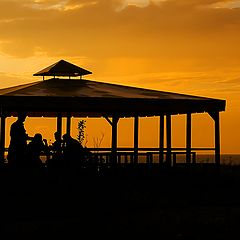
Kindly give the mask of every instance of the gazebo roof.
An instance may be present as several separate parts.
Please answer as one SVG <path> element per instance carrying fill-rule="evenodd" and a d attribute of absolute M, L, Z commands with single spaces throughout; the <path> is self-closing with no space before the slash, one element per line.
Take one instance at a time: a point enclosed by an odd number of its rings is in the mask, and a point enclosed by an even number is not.
<path fill-rule="evenodd" d="M 86 75 L 91 74 L 92 74 L 92 72 L 77 66 L 64 60 L 61 60 L 56 63 L 55 63 L 44 69 L 32 75 L 37 76 L 73 76 L 73 77 Z"/>
<path fill-rule="evenodd" d="M 87 80 L 63 79 L 52 78 L 48 80 L 35 82 L 23 85 L 8 88 L 0 90 L 0 106 L 2 110 L 6 111 L 8 115 L 15 115 L 17 111 L 27 111 L 30 116 L 55 116 L 60 112 L 64 115 L 71 113 L 72 116 L 86 116 L 93 117 L 108 116 L 110 117 L 116 115 L 122 117 L 143 116 L 151 116 L 163 114 L 178 114 L 202 112 L 225 111 L 225 100 L 216 99 L 196 96 L 167 92 L 153 90 L 126 86 Z"/>

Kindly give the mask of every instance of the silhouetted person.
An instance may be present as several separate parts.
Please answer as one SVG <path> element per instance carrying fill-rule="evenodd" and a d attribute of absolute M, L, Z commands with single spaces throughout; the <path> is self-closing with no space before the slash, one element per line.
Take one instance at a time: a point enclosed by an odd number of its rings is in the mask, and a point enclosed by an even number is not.
<path fill-rule="evenodd" d="M 26 133 L 26 131 L 24 127 L 24 122 L 26 118 L 26 113 L 22 112 L 18 113 L 18 119 L 11 125 L 10 132 L 10 136 L 11 138 L 7 157 L 9 165 L 15 167 L 21 167 L 25 166 L 26 151 L 27 145 L 27 140 L 30 139 Z"/>
<path fill-rule="evenodd" d="M 55 140 L 49 147 L 49 149 L 52 153 L 52 157 L 51 158 L 47 160 L 47 166 L 51 168 L 56 167 L 58 167 L 62 165 L 63 157 L 63 152 L 62 154 L 63 146 L 63 141 L 59 132 L 55 132 L 54 134 Z"/>
<path fill-rule="evenodd" d="M 62 144 L 63 142 L 61 136 L 59 132 L 55 132 L 54 134 L 55 140 L 52 144 L 53 145 L 49 146 L 53 152 L 54 153 L 62 153 Z"/>
<path fill-rule="evenodd" d="M 46 154 L 47 156 L 48 152 L 48 149 L 47 140 L 42 138 L 42 136 L 40 133 L 36 133 L 38 134 L 35 134 L 32 140 L 27 146 L 27 166 L 33 168 L 39 168 L 43 166 L 43 165 L 42 161 L 40 157 L 42 153 Z"/>
<path fill-rule="evenodd" d="M 83 148 L 81 144 L 75 139 L 73 138 L 68 134 L 64 134 L 63 137 L 63 155 L 64 163 L 65 165 L 70 167 L 75 166 L 81 166 L 82 161 L 81 163 L 83 152 Z"/>

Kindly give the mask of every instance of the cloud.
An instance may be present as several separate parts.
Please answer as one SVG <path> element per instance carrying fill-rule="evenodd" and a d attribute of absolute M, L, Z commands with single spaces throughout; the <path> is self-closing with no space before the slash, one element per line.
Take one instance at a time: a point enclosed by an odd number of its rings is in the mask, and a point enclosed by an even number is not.
<path fill-rule="evenodd" d="M 238 0 L 234 0 L 236 1 L 219 1 L 215 3 L 211 4 L 211 7 L 216 8 L 230 8 L 228 9 L 240 8 L 240 1 Z"/>
<path fill-rule="evenodd" d="M 236 77 L 238 78 L 232 78 L 228 80 L 221 81 L 218 83 L 232 85 L 237 87 L 240 86 L 240 77 Z"/>
<path fill-rule="evenodd" d="M 29 1 L 29 3 L 25 5 L 27 6 L 34 9 L 43 10 L 50 10 L 67 11 L 74 10 L 85 7 L 86 6 L 90 6 L 98 3 L 96 2 L 98 1 L 80 1 L 62 0 L 55 0 L 49 1 L 43 0 L 40 0 L 36 1 Z"/>
<path fill-rule="evenodd" d="M 117 9 L 117 10 L 121 11 L 130 6 L 134 6 L 144 8 L 144 7 L 148 7 L 151 4 L 159 4 L 168 0 L 121 0 L 123 1 L 119 1 L 119 5 Z"/>
<path fill-rule="evenodd" d="M 120 9 L 122 10 L 129 6 L 134 6 L 143 8 L 153 4 L 160 6 L 164 4 L 170 6 L 176 6 L 181 7 L 186 6 L 195 8 L 200 7 L 220 8 L 238 8 L 240 5 L 240 1 L 238 0 L 187 0 L 181 0 L 183 1 L 175 0 L 123 0 L 118 2 L 121 6 Z"/>
<path fill-rule="evenodd" d="M 190 0 L 142 1 L 98 0 L 94 1 L 72 0 L 67 1 L 55 0 L 49 1 L 15 0 L 0 1 L 0 49 L 2 53 L 17 57 L 23 58 L 35 56 L 39 52 L 44 52 L 51 57 L 86 57 L 99 66 L 98 70 L 103 73 L 107 64 L 119 72 L 125 73 L 124 64 L 121 59 L 125 59 L 129 72 L 138 70 L 137 64 L 144 58 L 143 70 L 147 72 L 168 71 L 186 70 L 190 68 L 195 68 L 199 71 L 217 68 L 223 66 L 238 66 L 240 62 L 240 49 L 236 47 L 240 40 L 240 9 L 217 8 L 209 7 L 215 4 L 227 4 L 234 1 L 200 0 Z M 115 11 L 122 3 L 127 6 L 121 11 Z M 121 69 L 116 65 L 121 61 Z M 111 60 L 115 65 L 109 64 Z M 108 67 L 107 71 L 112 71 Z"/>

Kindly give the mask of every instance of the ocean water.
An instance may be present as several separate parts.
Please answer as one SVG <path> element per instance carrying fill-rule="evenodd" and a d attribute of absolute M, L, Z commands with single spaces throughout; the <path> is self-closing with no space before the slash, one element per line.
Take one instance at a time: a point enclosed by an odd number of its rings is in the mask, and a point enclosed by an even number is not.
<path fill-rule="evenodd" d="M 220 160 L 221 158 L 221 164 L 228 165 L 240 165 L 240 154 L 221 154 Z M 197 162 L 210 162 L 214 163 L 214 155 L 208 155 L 200 154 L 198 155 L 197 156 Z"/>
<path fill-rule="evenodd" d="M 221 164 L 226 165 L 240 165 L 240 154 L 221 154 L 220 158 Z M 196 154 L 196 163 L 213 163 L 215 162 L 215 158 L 214 154 Z M 179 154 L 176 159 L 176 163 L 185 163 L 186 159 L 186 155 L 184 154 Z M 158 154 L 154 155 L 153 156 L 153 162 L 156 163 L 158 162 Z M 142 163 L 146 162 L 146 158 L 147 157 L 143 156 L 139 158 L 139 162 L 143 162 Z"/>
<path fill-rule="evenodd" d="M 221 164 L 226 165 L 240 165 L 240 154 L 221 154 L 220 158 Z M 213 163 L 215 162 L 215 158 L 214 154 L 196 154 L 196 163 Z M 184 155 L 180 155 L 178 156 L 177 157 L 177 163 L 184 163 L 185 161 L 185 157 Z"/>

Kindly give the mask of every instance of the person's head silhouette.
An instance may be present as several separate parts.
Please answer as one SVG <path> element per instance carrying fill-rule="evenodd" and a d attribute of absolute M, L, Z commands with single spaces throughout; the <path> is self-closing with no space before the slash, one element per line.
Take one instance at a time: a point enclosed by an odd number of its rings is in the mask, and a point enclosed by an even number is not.
<path fill-rule="evenodd" d="M 42 140 L 42 135 L 40 133 L 36 133 L 34 136 L 32 141 L 35 143 L 42 143 L 43 139 Z"/>
<path fill-rule="evenodd" d="M 25 112 L 18 112 L 18 121 L 23 122 L 24 122 L 27 116 L 27 113 Z"/>
<path fill-rule="evenodd" d="M 56 141 L 61 141 L 61 134 L 59 132 L 55 132 L 54 135 Z"/>
<path fill-rule="evenodd" d="M 73 138 L 70 136 L 71 135 L 67 133 L 62 136 L 63 140 L 63 141 L 67 142 L 71 140 Z"/>

